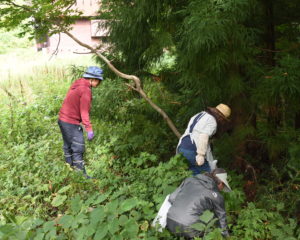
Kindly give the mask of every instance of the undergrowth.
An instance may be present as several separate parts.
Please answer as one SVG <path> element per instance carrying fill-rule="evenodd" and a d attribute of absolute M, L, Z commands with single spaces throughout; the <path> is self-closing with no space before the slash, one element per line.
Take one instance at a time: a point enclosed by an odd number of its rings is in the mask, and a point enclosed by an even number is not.
<path fill-rule="evenodd" d="M 12 78 L 1 83 L 0 140 L 0 239 L 150 239 L 174 239 L 168 231 L 159 232 L 150 225 L 165 197 L 173 191 L 185 177 L 190 176 L 186 163 L 180 155 L 175 156 L 175 147 L 177 141 L 160 117 L 143 100 L 127 89 L 119 79 L 106 79 L 100 87 L 94 90 L 93 108 L 91 115 L 93 126 L 96 136 L 92 142 L 88 142 L 85 156 L 88 173 L 97 179 L 85 180 L 80 173 L 72 171 L 63 161 L 62 141 L 57 122 L 57 115 L 63 99 L 73 77 L 68 74 L 67 67 L 51 66 L 37 68 L 34 74 L 20 78 Z M 299 239 L 299 230 L 296 219 L 292 214 L 283 210 L 290 205 L 282 196 L 289 184 L 294 187 L 298 186 L 289 179 L 281 189 L 277 189 L 269 182 L 265 183 L 255 202 L 247 203 L 243 189 L 244 181 L 242 176 L 230 170 L 232 192 L 225 195 L 231 239 Z M 146 81 L 145 88 L 152 98 L 172 112 L 174 108 L 168 106 L 168 99 L 177 97 L 171 95 L 158 83 Z M 220 230 L 209 225 L 205 227 L 207 234 L 203 239 L 221 239 Z M 296 193 L 290 193 L 289 199 L 295 199 Z M 291 174 L 300 174 L 291 170 Z"/>

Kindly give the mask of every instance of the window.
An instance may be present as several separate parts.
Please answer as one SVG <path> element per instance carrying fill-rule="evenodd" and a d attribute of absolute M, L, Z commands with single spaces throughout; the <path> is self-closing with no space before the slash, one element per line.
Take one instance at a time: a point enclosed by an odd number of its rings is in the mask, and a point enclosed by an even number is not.
<path fill-rule="evenodd" d="M 105 25 L 107 21 L 108 20 L 91 20 L 91 36 L 94 37 L 104 37 L 108 36 L 109 32 L 107 28 L 106 29 Z"/>

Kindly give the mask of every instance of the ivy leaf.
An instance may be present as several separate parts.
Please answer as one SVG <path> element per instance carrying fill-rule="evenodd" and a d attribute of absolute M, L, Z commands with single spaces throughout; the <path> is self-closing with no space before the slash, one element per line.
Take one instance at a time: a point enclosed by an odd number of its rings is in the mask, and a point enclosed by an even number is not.
<path fill-rule="evenodd" d="M 52 206 L 57 207 L 64 203 L 64 202 L 67 198 L 67 196 L 65 195 L 58 195 L 52 200 L 51 204 Z"/>

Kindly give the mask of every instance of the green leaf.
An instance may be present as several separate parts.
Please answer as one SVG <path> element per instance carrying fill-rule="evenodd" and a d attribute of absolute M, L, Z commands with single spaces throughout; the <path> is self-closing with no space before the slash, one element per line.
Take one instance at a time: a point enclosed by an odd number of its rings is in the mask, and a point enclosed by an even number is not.
<path fill-rule="evenodd" d="M 112 235 L 116 233 L 119 229 L 119 225 L 118 221 L 114 220 L 113 222 L 112 220 L 108 226 L 108 230 Z"/>
<path fill-rule="evenodd" d="M 55 225 L 54 221 L 47 221 L 49 222 L 45 222 L 43 225 L 44 232 L 49 232 L 53 230 L 54 228 L 55 230 Z"/>
<path fill-rule="evenodd" d="M 14 226 L 8 225 L 3 225 L 5 226 L 0 226 L 0 232 L 5 233 L 3 234 L 9 235 L 15 232 L 16 230 Z"/>
<path fill-rule="evenodd" d="M 49 187 L 49 184 L 41 184 L 43 185 L 39 185 L 37 188 L 37 191 L 48 191 Z"/>
<path fill-rule="evenodd" d="M 44 233 L 40 232 L 38 233 L 37 233 L 34 239 L 35 240 L 43 240 L 45 235 Z"/>
<path fill-rule="evenodd" d="M 218 220 L 219 219 L 215 218 L 209 222 L 206 226 L 207 229 L 209 229 L 213 227 L 214 227 L 214 226 L 217 220 L 218 222 Z"/>
<path fill-rule="evenodd" d="M 53 240 L 57 239 L 56 236 L 56 229 L 53 229 L 47 233 L 45 237 L 46 240 L 49 239 L 49 240 Z"/>
<path fill-rule="evenodd" d="M 74 220 L 74 217 L 69 215 L 63 215 L 65 216 L 61 217 L 58 223 L 61 224 L 64 229 L 70 228 L 71 227 Z"/>
<path fill-rule="evenodd" d="M 95 205 L 101 203 L 107 199 L 107 195 L 100 195 L 97 199 L 93 201 L 94 206 Z"/>
<path fill-rule="evenodd" d="M 136 221 L 132 220 L 134 219 L 129 219 L 125 225 L 125 229 L 123 230 L 121 234 L 123 237 L 131 239 L 137 237 L 138 232 L 139 230 L 139 226 Z"/>
<path fill-rule="evenodd" d="M 81 224 L 85 225 L 85 224 L 89 223 L 88 218 L 85 214 L 81 213 L 82 214 L 77 215 L 74 220 L 75 223 Z"/>
<path fill-rule="evenodd" d="M 71 207 L 72 213 L 76 214 L 80 211 L 82 206 L 82 202 L 79 196 L 77 195 L 76 197 L 71 200 Z"/>
<path fill-rule="evenodd" d="M 93 226 L 92 225 L 88 225 L 86 228 L 86 233 L 85 233 L 87 237 L 91 237 L 96 231 L 96 228 Z"/>
<path fill-rule="evenodd" d="M 120 208 L 119 212 L 120 214 L 130 210 L 137 206 L 139 203 L 140 202 L 136 199 L 132 198 L 131 199 L 127 199 L 121 203 L 119 208 Z"/>
<path fill-rule="evenodd" d="M 279 211 L 283 210 L 285 206 L 283 205 L 285 204 L 281 202 L 276 205 L 277 211 Z"/>
<path fill-rule="evenodd" d="M 96 232 L 96 228 L 90 225 L 85 225 L 81 227 L 76 231 L 75 236 L 76 239 L 86 239 L 90 237 Z"/>
<path fill-rule="evenodd" d="M 119 224 L 122 226 L 124 226 L 128 220 L 128 217 L 125 215 L 121 215 L 119 218 Z"/>
<path fill-rule="evenodd" d="M 108 233 L 108 229 L 107 225 L 103 225 L 105 226 L 102 226 L 98 229 L 96 233 L 95 232 L 94 240 L 100 240 L 104 238 L 107 234 Z"/>
<path fill-rule="evenodd" d="M 35 228 L 43 224 L 45 222 L 41 219 L 37 218 L 38 219 L 34 219 L 32 223 L 31 229 L 34 228 Z"/>
<path fill-rule="evenodd" d="M 119 204 L 119 201 L 118 200 L 114 200 L 114 201 L 108 203 L 105 207 L 107 211 L 107 212 L 115 214 L 117 214 L 117 208 Z"/>
<path fill-rule="evenodd" d="M 200 220 L 205 223 L 208 223 L 214 216 L 214 215 L 211 211 L 207 210 L 206 211 L 205 210 L 201 216 L 200 215 Z"/>
<path fill-rule="evenodd" d="M 52 200 L 51 204 L 52 206 L 57 207 L 64 203 L 64 202 L 67 198 L 67 196 L 65 195 L 58 195 Z"/>
<path fill-rule="evenodd" d="M 104 208 L 101 206 L 95 209 L 91 212 L 90 217 L 91 224 L 95 225 L 99 222 L 102 222 L 105 216 Z"/>
<path fill-rule="evenodd" d="M 120 235 L 116 235 L 112 236 L 111 240 L 123 240 L 123 237 Z M 147 237 L 147 239 L 148 239 L 148 238 Z"/>
<path fill-rule="evenodd" d="M 191 227 L 192 228 L 199 231 L 204 231 L 206 227 L 205 224 L 198 222 L 199 223 L 192 224 Z"/>
<path fill-rule="evenodd" d="M 66 185 L 68 186 L 65 186 L 58 191 L 59 194 L 61 194 L 68 191 L 71 187 L 71 185 Z"/>

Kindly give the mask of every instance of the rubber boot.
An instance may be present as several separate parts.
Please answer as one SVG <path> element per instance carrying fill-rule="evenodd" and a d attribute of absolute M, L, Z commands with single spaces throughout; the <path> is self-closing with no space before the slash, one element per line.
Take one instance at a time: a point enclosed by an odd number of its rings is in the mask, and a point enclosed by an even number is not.
<path fill-rule="evenodd" d="M 75 170 L 80 171 L 82 171 L 83 174 L 86 179 L 95 179 L 87 175 L 86 170 L 84 165 L 84 161 L 82 160 L 75 160 L 77 161 L 73 161 L 73 165 Z"/>
<path fill-rule="evenodd" d="M 68 163 L 72 168 L 73 164 L 72 157 L 65 157 L 65 162 Z"/>

